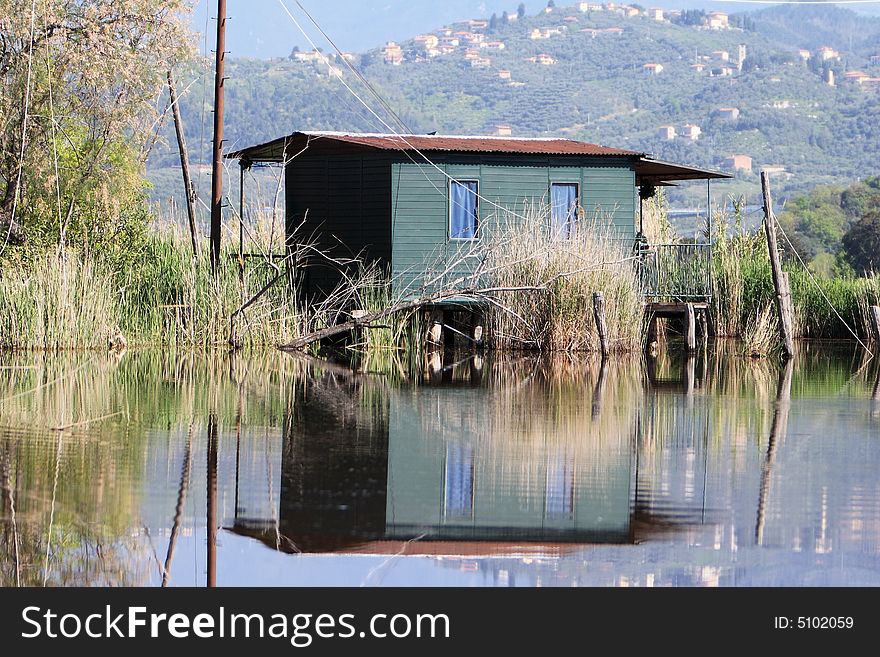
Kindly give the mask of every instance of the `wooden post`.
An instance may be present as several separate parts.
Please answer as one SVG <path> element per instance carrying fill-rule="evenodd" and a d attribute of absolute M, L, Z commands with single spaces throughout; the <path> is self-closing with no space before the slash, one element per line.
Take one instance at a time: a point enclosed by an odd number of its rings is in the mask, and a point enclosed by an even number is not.
<path fill-rule="evenodd" d="M 601 355 L 603 359 L 607 358 L 609 351 L 607 331 L 604 308 L 604 298 L 602 292 L 594 292 L 593 297 L 593 301 L 594 317 L 600 344 Z"/>
<path fill-rule="evenodd" d="M 790 404 L 791 386 L 793 375 L 793 362 L 789 358 L 780 372 L 777 387 L 775 408 L 768 441 L 768 445 L 762 472 L 755 531 L 755 541 L 758 546 L 763 544 L 766 510 L 772 481 L 773 467 L 776 460 L 779 447 L 786 438 Z"/>
<path fill-rule="evenodd" d="M 708 347 L 708 340 L 709 334 L 708 321 L 708 308 L 704 308 L 697 315 L 702 341 L 702 350 L 707 353 Z"/>
<path fill-rule="evenodd" d="M 206 513 L 207 535 L 207 588 L 216 588 L 216 559 L 217 537 L 217 476 L 218 454 L 218 433 L 216 417 L 213 413 L 209 415 L 207 461 L 207 506 Z"/>
<path fill-rule="evenodd" d="M 224 122 L 225 60 L 226 0 L 218 0 L 217 21 L 217 35 L 215 68 L 213 145 L 212 182 L 212 193 L 210 231 L 210 252 L 212 272 L 215 276 L 218 274 L 220 262 L 223 183 L 223 160 Z"/>
<path fill-rule="evenodd" d="M 198 251 L 195 220 L 195 205 L 196 193 L 195 186 L 192 181 L 189 166 L 189 158 L 182 121 L 173 73 L 169 69 L 167 76 L 172 112 L 178 145 L 187 205 L 187 210 L 193 257 L 197 257 Z"/>
<path fill-rule="evenodd" d="M 785 356 L 789 358 L 794 356 L 792 306 L 788 276 L 782 269 L 776 236 L 775 223 L 775 217 L 772 210 L 772 200 L 770 194 L 768 173 L 762 170 L 761 178 L 765 217 L 764 226 L 768 244 L 768 249 L 774 286 L 776 293 L 777 309 L 781 335 L 784 345 Z"/>
<path fill-rule="evenodd" d="M 601 363 L 596 383 L 594 387 L 592 396 L 591 417 L 592 420 L 597 420 L 601 414 L 602 400 L 606 384 L 608 367 L 607 361 L 604 358 Z"/>
<path fill-rule="evenodd" d="M 651 312 L 648 318 L 645 349 L 648 356 L 656 358 L 659 345 L 658 336 L 658 318 L 655 313 Z"/>
<path fill-rule="evenodd" d="M 483 377 L 484 363 L 482 356 L 478 355 L 474 355 L 471 360 L 470 365 L 470 376 L 472 385 L 479 385 L 482 381 Z"/>
<path fill-rule="evenodd" d="M 880 344 L 880 306 L 873 305 L 875 306 L 871 306 L 871 313 L 874 335 L 875 340 Z"/>
<path fill-rule="evenodd" d="M 443 367 L 443 362 L 442 355 L 440 350 L 436 349 L 425 353 L 424 382 L 432 382 L 436 383 L 442 381 Z"/>
<path fill-rule="evenodd" d="M 484 321 L 482 313 L 478 311 L 471 311 L 470 331 L 471 343 L 474 348 L 481 348 L 483 345 L 484 329 L 483 325 Z"/>
<path fill-rule="evenodd" d="M 694 306 L 692 303 L 686 303 L 686 349 L 688 353 L 693 353 L 696 349 L 696 320 Z"/>
<path fill-rule="evenodd" d="M 694 392 L 695 386 L 695 375 L 696 357 L 690 353 L 686 358 L 684 366 L 683 377 L 684 389 L 685 393 L 688 398 L 688 407 L 692 406 L 693 402 L 691 398 Z"/>

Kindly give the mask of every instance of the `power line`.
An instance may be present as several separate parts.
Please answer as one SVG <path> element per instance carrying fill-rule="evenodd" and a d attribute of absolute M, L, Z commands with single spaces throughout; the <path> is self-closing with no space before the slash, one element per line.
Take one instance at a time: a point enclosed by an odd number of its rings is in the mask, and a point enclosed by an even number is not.
<path fill-rule="evenodd" d="M 810 279 L 828 304 L 832 311 L 869 355 L 873 356 L 873 352 L 865 345 L 855 332 L 839 313 L 800 255 L 785 232 L 779 221 L 773 222 L 779 229 L 788 244 L 807 273 Z"/>
<path fill-rule="evenodd" d="M 426 164 L 435 169 L 445 178 L 454 183 L 461 182 L 451 176 L 391 126 L 348 85 L 343 78 L 339 77 L 340 81 L 359 102 L 395 137 L 400 140 L 411 150 L 424 160 Z M 327 66 L 331 66 L 329 59 L 323 53 L 319 51 L 317 46 L 310 36 L 291 12 L 283 0 L 278 0 L 281 6 L 316 52 L 318 52 Z M 477 192 L 474 197 L 497 209 L 506 212 L 519 219 L 527 220 L 527 218 L 482 196 Z M 400 150 L 415 164 L 438 193 L 444 194 L 424 172 L 421 166 L 404 148 Z M 396 121 L 405 126 L 400 118 L 392 110 L 388 109 L 387 103 L 383 99 L 382 103 Z M 301 8 L 299 0 L 295 0 Z M 374 89 L 374 94 L 379 94 Z M 312 17 L 313 22 L 317 25 Z"/>

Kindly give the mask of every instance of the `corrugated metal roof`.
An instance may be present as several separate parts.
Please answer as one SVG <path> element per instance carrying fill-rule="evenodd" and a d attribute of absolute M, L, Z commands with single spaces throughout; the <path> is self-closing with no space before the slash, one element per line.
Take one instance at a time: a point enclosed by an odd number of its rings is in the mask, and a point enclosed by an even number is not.
<path fill-rule="evenodd" d="M 590 143 L 558 138 L 522 138 L 479 136 L 425 135 L 354 134 L 336 133 L 305 133 L 315 137 L 326 138 L 363 145 L 385 150 L 409 150 L 463 152 L 487 152 L 545 154 L 612 155 L 640 155 L 638 152 L 607 147 Z"/>
<path fill-rule="evenodd" d="M 225 154 L 227 158 L 279 163 L 322 142 L 329 142 L 342 149 L 348 146 L 373 148 L 378 150 L 464 153 L 499 153 L 531 155 L 615 156 L 632 158 L 637 185 L 647 184 L 662 185 L 685 180 L 730 178 L 730 174 L 657 160 L 641 152 L 613 148 L 561 138 L 517 138 L 484 136 L 408 135 L 332 132 L 296 132 L 291 135 L 262 144 Z"/>
<path fill-rule="evenodd" d="M 521 138 L 482 136 L 427 135 L 406 135 L 330 132 L 298 132 L 288 137 L 227 154 L 229 158 L 249 157 L 253 159 L 268 158 L 277 151 L 275 147 L 289 141 L 325 139 L 338 142 L 358 145 L 383 150 L 412 151 L 481 152 L 563 155 L 616 156 L 641 156 L 641 152 L 607 147 L 595 144 L 560 138 Z"/>

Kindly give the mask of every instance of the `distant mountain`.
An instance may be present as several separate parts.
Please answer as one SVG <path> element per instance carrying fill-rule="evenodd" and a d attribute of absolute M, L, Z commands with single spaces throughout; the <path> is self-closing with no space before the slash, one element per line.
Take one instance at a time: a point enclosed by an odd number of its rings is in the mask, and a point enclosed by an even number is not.
<path fill-rule="evenodd" d="M 700 10 L 656 13 L 637 6 L 629 8 L 582 3 L 508 22 L 497 16 L 443 26 L 388 47 L 348 56 L 411 131 L 536 136 L 556 135 L 644 151 L 659 157 L 707 167 L 743 167 L 751 157 L 753 171 L 737 170 L 738 181 L 718 189 L 733 193 L 754 193 L 758 168 L 774 167 L 779 190 L 788 193 L 822 183 L 845 182 L 877 172 L 880 144 L 880 20 L 831 6 L 779 7 L 752 13 L 711 16 Z M 323 56 L 306 51 L 277 60 L 231 59 L 227 68 L 227 150 L 259 142 L 299 130 L 320 129 L 382 132 L 402 129 L 340 58 L 331 53 L 329 67 Z M 191 151 L 205 163 L 210 141 L 210 84 L 197 77 L 182 103 Z M 157 150 L 150 164 L 155 199 L 177 193 L 174 148 Z M 388 124 L 378 121 L 344 85 L 348 86 Z M 692 191 L 694 200 L 706 192 Z"/>
<path fill-rule="evenodd" d="M 802 47 L 815 48 L 828 45 L 848 54 L 866 56 L 880 51 L 880 19 L 858 14 L 852 11 L 835 6 L 807 5 L 800 6 L 788 5 L 765 9 L 753 15 L 759 32 L 771 39 L 775 39 L 788 44 L 798 44 Z"/>

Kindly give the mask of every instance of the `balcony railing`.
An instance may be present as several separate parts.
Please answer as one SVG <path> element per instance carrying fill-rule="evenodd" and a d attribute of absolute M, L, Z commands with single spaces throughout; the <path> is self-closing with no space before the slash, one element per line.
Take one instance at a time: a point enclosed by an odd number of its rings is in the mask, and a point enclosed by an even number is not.
<path fill-rule="evenodd" d="M 650 301 L 673 301 L 710 302 L 712 295 L 711 270 L 712 264 L 712 248 L 710 244 L 700 243 L 677 243 L 675 244 L 660 244 L 641 247 L 639 251 L 640 257 L 637 261 L 641 290 L 646 299 Z"/>

